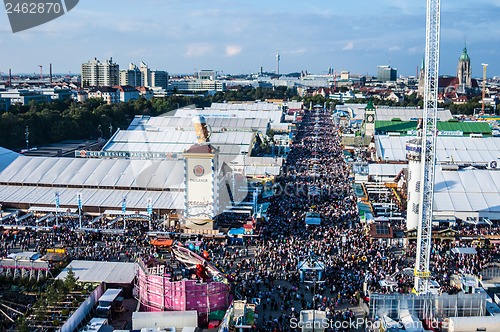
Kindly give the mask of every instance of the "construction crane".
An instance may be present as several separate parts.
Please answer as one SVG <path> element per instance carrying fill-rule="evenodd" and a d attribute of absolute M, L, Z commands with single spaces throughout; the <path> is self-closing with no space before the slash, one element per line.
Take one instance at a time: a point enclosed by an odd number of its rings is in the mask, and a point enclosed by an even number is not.
<path fill-rule="evenodd" d="M 422 140 L 421 179 L 419 197 L 419 201 L 420 211 L 418 220 L 417 249 L 414 273 L 415 280 L 414 289 L 417 294 L 427 294 L 430 275 L 430 260 L 432 243 L 431 241 L 435 174 L 436 156 L 437 124 L 438 90 L 439 56 L 440 34 L 440 0 L 427 0 L 426 11 L 426 38 L 424 84 L 424 106 L 421 136 Z"/>
<path fill-rule="evenodd" d="M 488 64 L 484 63 L 482 63 L 483 68 L 483 72 L 482 89 L 482 108 L 481 115 L 484 115 L 485 107 L 485 99 L 486 81 L 486 73 Z"/>

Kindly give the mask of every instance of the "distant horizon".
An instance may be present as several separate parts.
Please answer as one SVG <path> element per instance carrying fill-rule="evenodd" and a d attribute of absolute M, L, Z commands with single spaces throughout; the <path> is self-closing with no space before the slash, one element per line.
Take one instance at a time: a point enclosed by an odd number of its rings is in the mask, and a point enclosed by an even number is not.
<path fill-rule="evenodd" d="M 32 76 L 39 77 L 41 73 L 31 72 L 33 73 L 23 72 L 14 73 L 13 71 L 12 76 Z M 81 76 L 81 73 L 74 73 L 70 72 L 66 73 L 58 72 L 60 73 L 53 73 L 52 76 Z M 224 76 L 230 75 L 231 76 L 237 76 L 254 75 L 260 72 L 254 72 L 252 73 L 224 73 Z M 172 73 L 168 72 L 169 78 L 173 76 L 194 76 L 195 73 Z M 357 74 L 349 73 L 353 77 L 377 77 L 377 74 Z M 300 73 L 300 71 L 294 71 L 286 73 L 280 73 L 280 77 L 288 77 L 288 75 L 296 73 Z M 414 75 L 400 75 L 399 72 L 397 78 L 404 77 L 416 77 L 415 73 Z M 320 73 L 308 72 L 308 74 L 313 75 L 328 75 L 328 73 Z M 456 77 L 456 75 L 444 74 L 439 74 L 440 77 Z M 2 71 L 0 76 L 4 79 L 8 77 L 9 74 Z M 492 79 L 500 77 L 499 75 L 487 75 L 487 79 Z M 43 78 L 49 78 L 49 73 L 43 73 Z M 471 76 L 476 79 L 482 79 L 482 75 L 476 76 Z M 276 74 L 272 72 L 267 72 L 263 71 L 264 74 Z M 338 78 L 340 76 L 340 72 L 334 73 Z M 220 73 L 216 71 L 218 74 Z"/>
<path fill-rule="evenodd" d="M 280 54 L 279 73 L 306 71 L 325 75 L 330 67 L 337 72 L 348 70 L 354 75 L 376 75 L 378 65 L 390 65 L 398 70 L 398 75 L 414 77 L 425 53 L 425 28 L 426 2 L 403 0 L 384 0 L 363 3 L 317 0 L 313 2 L 288 0 L 265 1 L 261 0 L 245 1 L 212 0 L 208 1 L 156 0 L 84 0 L 68 13 L 50 22 L 31 29 L 12 34 L 6 13 L 0 16 L 0 46 L 5 50 L 0 65 L 0 71 L 5 72 L 10 68 L 17 73 L 39 73 L 38 65 L 48 66 L 50 62 L 58 72 L 77 73 L 81 72 L 81 64 L 96 57 L 102 61 L 111 57 L 124 68 L 130 63 L 144 62 L 153 70 L 163 70 L 174 73 L 193 73 L 202 68 L 210 68 L 223 74 L 230 73 L 250 74 L 258 72 L 261 66 L 267 72 L 277 72 L 276 54 Z M 462 50 L 466 46 L 470 57 L 473 77 L 482 77 L 482 63 L 488 63 L 487 77 L 500 76 L 500 28 L 497 23 L 500 4 L 498 0 L 457 1 L 441 2 L 440 75 L 454 76 Z"/>

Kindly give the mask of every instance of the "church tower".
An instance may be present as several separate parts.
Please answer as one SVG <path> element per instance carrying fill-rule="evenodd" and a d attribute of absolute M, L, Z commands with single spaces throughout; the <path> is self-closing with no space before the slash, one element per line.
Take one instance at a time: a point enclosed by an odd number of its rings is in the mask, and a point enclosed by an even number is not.
<path fill-rule="evenodd" d="M 417 94 L 419 97 L 423 97 L 424 95 L 425 74 L 425 59 L 423 56 L 419 72 L 418 83 L 418 87 Z"/>
<path fill-rule="evenodd" d="M 466 46 L 465 45 L 463 51 L 459 59 L 457 70 L 458 86 L 457 93 L 467 93 L 471 90 L 472 86 L 472 78 L 471 71 L 470 58 L 467 52 Z"/>

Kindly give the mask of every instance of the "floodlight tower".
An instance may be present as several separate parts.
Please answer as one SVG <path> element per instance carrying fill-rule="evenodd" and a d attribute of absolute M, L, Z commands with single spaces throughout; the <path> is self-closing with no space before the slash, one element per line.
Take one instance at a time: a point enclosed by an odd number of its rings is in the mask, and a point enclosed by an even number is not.
<path fill-rule="evenodd" d="M 486 73 L 488 64 L 484 63 L 482 63 L 483 68 L 483 72 L 482 91 L 482 108 L 481 115 L 484 115 L 485 107 L 485 99 L 486 81 Z"/>
<path fill-rule="evenodd" d="M 420 198 L 419 202 L 420 208 L 418 227 L 416 260 L 414 272 L 415 280 L 414 286 L 415 290 L 418 294 L 424 294 L 428 293 L 428 283 L 430 275 L 431 238 L 432 228 L 433 204 L 436 157 L 437 121 L 437 106 L 439 62 L 440 27 L 440 0 L 427 0 L 426 11 L 426 39 L 425 62 L 424 105 L 422 126 L 422 150 L 421 171 Z"/>

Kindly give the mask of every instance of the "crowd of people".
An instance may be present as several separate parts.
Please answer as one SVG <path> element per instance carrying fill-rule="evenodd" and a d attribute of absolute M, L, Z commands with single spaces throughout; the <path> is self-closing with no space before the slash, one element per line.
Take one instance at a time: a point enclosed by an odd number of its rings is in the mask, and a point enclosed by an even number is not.
<path fill-rule="evenodd" d="M 361 291 L 365 288 L 370 292 L 410 292 L 413 285 L 413 277 L 403 273 L 404 269 L 412 266 L 417 246 L 412 242 L 404 248 L 389 247 L 385 242 L 372 241 L 359 220 L 356 197 L 353 192 L 349 168 L 344 159 L 341 142 L 330 114 L 324 110 L 306 111 L 280 175 L 276 178 L 265 218 L 257 224 L 256 237 L 248 238 L 239 246 L 232 245 L 229 239 L 199 238 L 201 249 L 207 251 L 215 266 L 234 277 L 234 298 L 259 299 L 259 326 L 262 331 L 293 331 L 292 322 L 303 309 L 323 309 L 331 320 L 345 320 L 353 318 L 354 310 L 366 295 Z M 5 257 L 14 250 L 34 250 L 43 253 L 46 249 L 58 246 L 66 248 L 71 259 L 116 261 L 132 261 L 158 254 L 157 249 L 151 245 L 147 233 L 147 222 L 129 223 L 124 231 L 113 233 L 79 230 L 77 218 L 61 218 L 59 227 L 44 229 L 4 230 L 0 236 L 0 257 Z M 432 274 L 443 284 L 454 273 L 466 273 L 480 275 L 482 267 L 499 255 L 498 246 L 492 250 L 478 249 L 476 255 L 452 254 L 450 250 L 455 242 L 435 242 L 432 253 Z M 325 266 L 321 274 L 311 271 L 301 275 L 300 266 L 305 260 Z M 304 221 L 309 212 L 320 214 L 321 225 L 309 225 Z M 94 228 L 110 226 L 108 222 L 86 218 L 83 223 Z M 168 233 L 175 239 L 182 241 L 181 237 L 173 234 L 174 229 L 154 223 L 154 229 Z M 499 225 L 489 225 L 489 233 L 500 234 Z M 28 225 L 37 224 L 35 217 L 31 216 L 22 221 Z M 15 215 L 11 219 L 5 220 L 3 224 L 16 224 Z M 392 289 L 384 286 L 383 280 L 393 281 Z M 474 233 L 478 230 L 466 228 L 466 232 Z"/>

